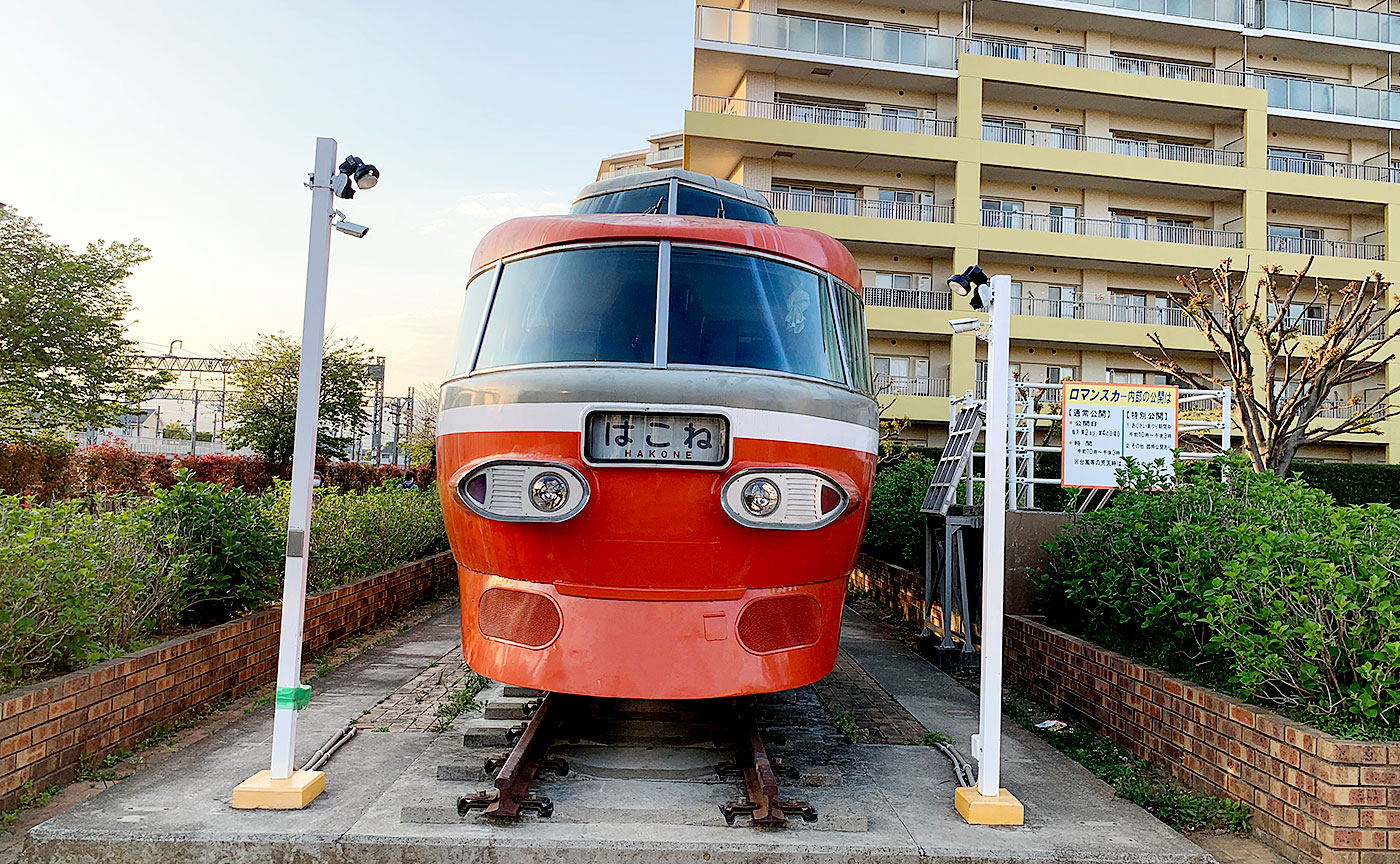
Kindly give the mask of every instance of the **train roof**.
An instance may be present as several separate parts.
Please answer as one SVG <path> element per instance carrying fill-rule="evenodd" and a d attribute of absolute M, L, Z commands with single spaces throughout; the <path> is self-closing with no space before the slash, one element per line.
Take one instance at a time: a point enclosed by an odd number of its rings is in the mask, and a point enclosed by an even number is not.
<path fill-rule="evenodd" d="M 742 200 L 771 212 L 772 204 L 764 194 L 734 182 L 679 168 L 671 168 L 630 173 L 598 181 L 584 187 L 576 197 L 575 202 L 605 194 L 668 182 L 673 177 L 688 184 L 713 191 L 717 193 Z"/>
<path fill-rule="evenodd" d="M 804 263 L 830 273 L 858 291 L 861 284 L 860 273 L 850 252 L 840 243 L 826 234 L 803 228 L 694 216 L 620 214 L 611 215 L 588 214 L 528 217 L 512 219 L 492 229 L 480 242 L 473 256 L 471 272 L 513 255 L 561 244 L 626 239 L 666 239 L 704 242 L 768 252 Z"/>

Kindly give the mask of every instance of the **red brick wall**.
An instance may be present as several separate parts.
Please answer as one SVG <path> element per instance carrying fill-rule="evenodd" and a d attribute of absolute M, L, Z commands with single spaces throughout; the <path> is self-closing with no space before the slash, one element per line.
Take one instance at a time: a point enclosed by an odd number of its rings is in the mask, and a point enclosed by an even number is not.
<path fill-rule="evenodd" d="M 133 747 L 161 725 L 180 720 L 221 698 L 232 697 L 275 680 L 280 609 L 274 608 L 114 659 L 92 667 L 0 696 L 0 809 L 14 808 L 26 783 L 35 791 L 74 779 L 82 756 L 99 760 L 112 751 Z M 451 553 L 443 553 L 308 597 L 303 649 L 307 656 L 442 593 L 457 580 Z"/>
<path fill-rule="evenodd" d="M 1254 833 L 1289 858 L 1302 864 L 1377 864 L 1400 861 L 1400 743 L 1343 741 L 1265 710 L 1170 676 L 1027 618 L 1009 616 L 1006 627 L 1005 675 L 1008 680 L 1046 706 L 1066 708 L 1081 716 L 1103 734 L 1191 786 L 1252 804 Z"/>
<path fill-rule="evenodd" d="M 922 626 L 921 609 L 923 600 L 924 580 L 921 575 L 861 553 L 858 557 L 856 567 L 849 580 L 852 588 L 869 594 L 872 600 L 896 611 L 904 621 Z"/>

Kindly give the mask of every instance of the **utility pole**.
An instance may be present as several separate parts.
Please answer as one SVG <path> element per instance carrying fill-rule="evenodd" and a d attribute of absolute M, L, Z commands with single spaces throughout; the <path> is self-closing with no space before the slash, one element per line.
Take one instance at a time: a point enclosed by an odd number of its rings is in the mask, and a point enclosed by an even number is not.
<path fill-rule="evenodd" d="M 285 564 L 270 770 L 259 772 L 233 789 L 232 806 L 239 809 L 301 809 L 324 791 L 325 774 L 316 770 L 298 770 L 295 765 L 297 716 L 310 702 L 310 687 L 300 683 L 307 582 L 307 563 L 324 347 L 326 308 L 332 228 L 358 238 L 365 236 L 369 228 L 349 222 L 335 207 L 334 196 L 348 198 L 377 184 L 379 170 L 355 157 L 347 157 L 336 173 L 337 141 L 317 137 L 314 170 L 307 185 L 312 195 L 289 512 L 287 526 Z"/>

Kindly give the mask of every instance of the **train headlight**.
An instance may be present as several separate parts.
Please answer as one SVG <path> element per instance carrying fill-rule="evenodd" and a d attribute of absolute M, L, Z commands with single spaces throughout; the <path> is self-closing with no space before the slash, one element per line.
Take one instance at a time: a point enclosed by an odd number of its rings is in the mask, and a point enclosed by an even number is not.
<path fill-rule="evenodd" d="M 721 502 L 726 512 L 737 522 L 748 527 L 795 530 L 811 530 L 827 525 L 843 514 L 850 507 L 850 498 L 844 487 L 828 477 L 817 472 L 803 469 L 751 469 L 739 473 L 729 479 L 721 489 Z"/>
<path fill-rule="evenodd" d="M 768 478 L 759 477 L 746 483 L 742 489 L 741 496 L 744 506 L 752 515 L 759 517 L 770 516 L 778 507 L 781 498 L 781 494 L 776 484 Z"/>
<path fill-rule="evenodd" d="M 538 474 L 530 485 L 530 498 L 535 507 L 541 511 L 551 513 L 558 510 L 565 505 L 569 497 L 569 491 L 567 483 L 563 477 L 551 471 Z"/>
<path fill-rule="evenodd" d="M 498 521 L 518 521 L 560 522 L 572 517 L 582 510 L 590 495 L 588 483 L 578 471 L 564 464 L 513 460 L 498 460 L 477 466 L 460 477 L 456 484 L 458 499 L 467 507 L 481 516 Z"/>

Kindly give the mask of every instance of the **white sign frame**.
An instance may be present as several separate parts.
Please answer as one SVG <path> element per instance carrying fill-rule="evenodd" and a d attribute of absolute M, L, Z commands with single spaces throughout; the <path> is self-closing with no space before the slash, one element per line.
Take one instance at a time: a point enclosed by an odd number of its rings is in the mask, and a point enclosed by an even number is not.
<path fill-rule="evenodd" d="M 1100 489 L 1118 489 L 1117 471 L 1124 466 L 1124 456 L 1145 464 L 1165 457 L 1167 471 L 1172 472 L 1172 451 L 1178 447 L 1180 428 L 1180 388 L 1172 385 L 1124 384 L 1100 382 L 1062 381 L 1061 486 L 1067 488 Z M 1129 419 L 1165 430 L 1166 423 L 1158 418 L 1129 417 L 1128 411 L 1169 411 L 1171 428 L 1170 446 L 1164 446 L 1158 441 L 1133 440 L 1129 435 Z M 1081 429 L 1117 429 L 1116 436 L 1105 434 L 1092 437 L 1091 431 L 1076 440 L 1072 410 L 1076 406 L 1091 406 L 1103 415 L 1079 420 Z M 1111 460 L 1112 450 L 1103 448 L 1102 441 L 1117 438 L 1118 447 L 1116 462 Z M 1098 464 L 1086 464 L 1076 459 L 1096 460 Z M 1164 400 L 1154 394 L 1165 392 L 1170 395 Z"/>

